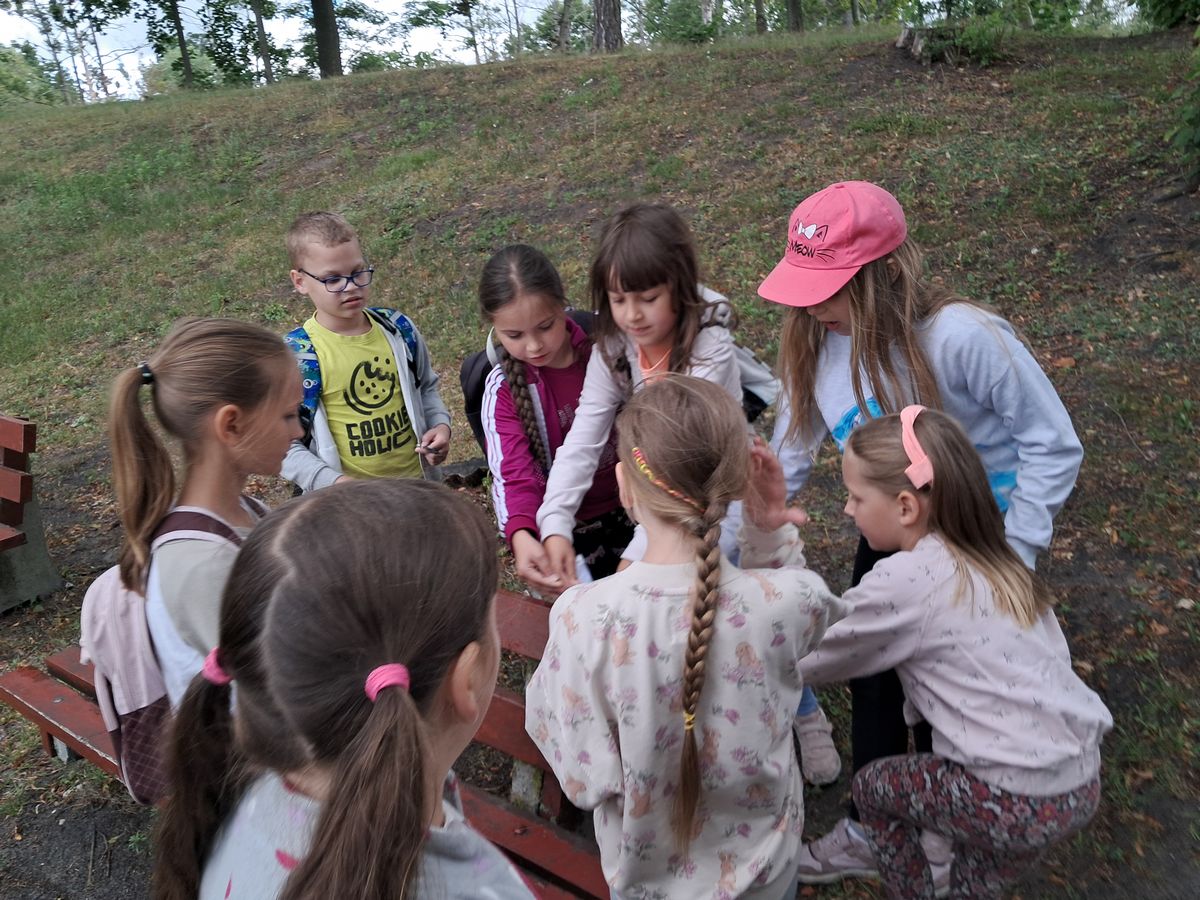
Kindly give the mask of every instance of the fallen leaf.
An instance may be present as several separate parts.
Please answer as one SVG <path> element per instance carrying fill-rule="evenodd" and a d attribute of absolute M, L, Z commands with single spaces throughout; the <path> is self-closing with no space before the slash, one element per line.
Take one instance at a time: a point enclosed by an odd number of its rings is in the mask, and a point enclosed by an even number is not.
<path fill-rule="evenodd" d="M 1170 633 L 1170 629 L 1161 623 L 1156 621 L 1152 621 L 1149 626 L 1150 631 L 1156 636 L 1161 637 L 1165 636 Z"/>
<path fill-rule="evenodd" d="M 1176 604 L 1176 608 L 1184 610 L 1192 610 L 1195 606 L 1195 601 L 1191 599 L 1186 598 L 1179 600 Z"/>
<path fill-rule="evenodd" d="M 1053 362 L 1053 366 L 1057 368 L 1070 368 L 1075 366 L 1076 362 L 1075 358 L 1071 356 L 1065 356 L 1055 359 Z"/>

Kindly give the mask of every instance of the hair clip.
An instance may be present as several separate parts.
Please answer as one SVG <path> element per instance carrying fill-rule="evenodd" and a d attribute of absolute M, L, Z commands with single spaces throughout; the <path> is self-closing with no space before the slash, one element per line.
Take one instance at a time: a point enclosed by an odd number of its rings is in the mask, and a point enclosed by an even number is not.
<path fill-rule="evenodd" d="M 654 485 L 669 495 L 687 504 L 701 514 L 705 512 L 705 507 L 694 499 L 670 486 L 664 481 L 653 473 L 649 466 L 645 456 L 641 449 L 635 446 L 630 449 L 637 469 L 642 474 Z"/>
<path fill-rule="evenodd" d="M 154 375 L 149 366 L 148 362 L 143 361 L 139 363 L 137 367 L 140 371 L 141 374 L 142 384 L 149 385 L 154 383 Z"/>
<path fill-rule="evenodd" d="M 906 475 L 914 486 L 919 489 L 931 483 L 934 477 L 932 463 L 923 449 L 915 433 L 914 424 L 916 418 L 926 407 L 914 404 L 906 407 L 900 413 L 902 428 L 902 443 L 911 464 L 904 470 Z"/>

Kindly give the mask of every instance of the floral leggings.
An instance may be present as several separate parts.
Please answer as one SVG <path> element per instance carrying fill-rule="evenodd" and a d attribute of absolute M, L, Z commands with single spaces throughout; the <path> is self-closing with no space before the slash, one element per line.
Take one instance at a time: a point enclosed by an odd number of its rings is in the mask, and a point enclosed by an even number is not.
<path fill-rule="evenodd" d="M 954 844 L 950 897 L 999 898 L 1005 887 L 1016 881 L 1050 846 L 1082 829 L 1092 819 L 1099 802 L 1100 786 L 1098 778 L 1067 793 L 1044 797 L 1013 794 L 994 787 L 971 775 L 963 766 L 930 753 L 882 758 L 861 769 L 853 779 L 852 792 L 861 816 L 861 823 L 876 854 L 882 880 L 891 898 L 934 898 L 932 877 L 919 838 L 921 828 L 937 832 Z"/>

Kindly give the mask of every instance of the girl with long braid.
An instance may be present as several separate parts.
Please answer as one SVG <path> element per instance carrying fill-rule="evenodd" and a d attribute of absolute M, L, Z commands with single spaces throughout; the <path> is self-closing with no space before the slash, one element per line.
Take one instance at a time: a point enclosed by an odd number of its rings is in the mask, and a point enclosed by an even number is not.
<path fill-rule="evenodd" d="M 567 302 L 560 275 L 545 254 L 527 245 L 515 244 L 500 249 L 484 266 L 479 287 L 480 309 L 500 344 L 500 363 L 487 375 L 481 413 L 492 480 L 492 497 L 498 523 L 513 552 L 518 574 L 536 588 L 561 589 L 563 583 L 555 580 L 542 546 L 536 518 L 554 456 L 569 432 L 580 399 L 592 349 L 590 338 L 567 314 Z M 580 505 L 573 534 L 574 547 L 597 578 L 613 573 L 634 529 L 620 505 L 614 471 L 616 463 L 615 441 L 610 431 L 591 484 Z"/>
<path fill-rule="evenodd" d="M 781 467 L 763 443 L 750 444 L 739 405 L 718 385 L 692 377 L 671 375 L 635 394 L 618 418 L 618 478 L 623 502 L 648 535 L 645 557 L 610 578 L 568 589 L 555 603 L 543 660 L 527 688 L 527 730 L 551 764 L 572 803 L 593 811 L 604 871 L 615 897 L 793 897 L 803 821 L 802 782 L 790 726 L 803 687 L 797 664 L 845 609 L 820 578 L 804 567 L 803 545 L 795 526 L 803 514 L 787 507 Z M 728 503 L 743 497 L 742 563 L 760 568 L 743 572 L 723 558 L 718 545 Z"/>

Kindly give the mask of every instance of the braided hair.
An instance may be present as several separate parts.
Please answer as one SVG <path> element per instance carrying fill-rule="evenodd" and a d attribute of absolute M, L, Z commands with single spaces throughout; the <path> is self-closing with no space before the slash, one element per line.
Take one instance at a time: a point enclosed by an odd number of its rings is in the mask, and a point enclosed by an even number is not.
<path fill-rule="evenodd" d="M 639 509 L 677 527 L 695 539 L 696 575 L 691 592 L 691 615 L 684 665 L 682 706 L 684 734 L 679 783 L 672 812 L 672 826 L 676 842 L 682 851 L 690 842 L 700 795 L 701 775 L 695 729 L 707 672 L 707 653 L 714 631 L 721 570 L 720 527 L 730 502 L 743 494 L 748 478 L 749 446 L 744 417 L 738 404 L 721 387 L 691 376 L 671 375 L 635 394 L 618 418 L 619 456 L 629 477 L 623 480 Z"/>
<path fill-rule="evenodd" d="M 489 259 L 482 271 L 479 288 L 480 313 L 490 322 L 499 310 L 522 295 L 537 295 L 552 301 L 559 309 L 566 309 L 567 302 L 561 278 L 550 260 L 540 251 L 528 245 L 514 244 L 502 248 Z M 550 467 L 550 456 L 541 435 L 527 381 L 527 364 L 515 359 L 497 344 L 502 369 L 535 459 L 546 472 Z"/>

